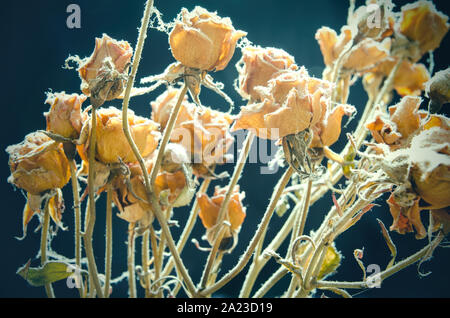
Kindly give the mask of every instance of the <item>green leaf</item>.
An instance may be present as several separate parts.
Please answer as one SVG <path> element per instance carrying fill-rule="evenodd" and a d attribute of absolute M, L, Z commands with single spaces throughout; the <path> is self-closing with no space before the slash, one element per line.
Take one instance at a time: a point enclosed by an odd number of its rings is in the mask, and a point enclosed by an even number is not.
<path fill-rule="evenodd" d="M 74 274 L 73 266 L 60 262 L 48 262 L 42 267 L 38 267 L 36 268 L 30 267 L 31 261 L 30 259 L 24 266 L 18 269 L 17 274 L 24 278 L 29 284 L 36 287 L 45 286 L 46 284 L 55 282 L 60 280 L 65 279 Z"/>

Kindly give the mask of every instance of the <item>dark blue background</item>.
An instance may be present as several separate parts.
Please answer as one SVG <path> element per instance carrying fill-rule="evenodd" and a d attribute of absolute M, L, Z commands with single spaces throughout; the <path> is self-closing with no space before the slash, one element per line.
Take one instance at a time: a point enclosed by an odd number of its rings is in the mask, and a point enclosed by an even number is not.
<path fill-rule="evenodd" d="M 1 17 L 2 29 L 1 61 L 2 65 L 1 86 L 2 101 L 1 148 L 20 142 L 27 133 L 45 128 L 45 119 L 41 114 L 49 108 L 44 102 L 46 92 L 51 89 L 55 91 L 78 92 L 80 82 L 76 72 L 62 69 L 65 59 L 70 55 L 89 56 L 94 48 L 94 38 L 106 33 L 114 38 L 126 40 L 135 45 L 145 1 L 84 1 L 10 1 L 2 3 Z M 305 65 L 311 75 L 320 76 L 323 69 L 323 60 L 314 35 L 319 26 L 328 26 L 338 31 L 346 21 L 348 1 L 322 0 L 311 1 L 229 0 L 225 1 L 185 0 L 160 1 L 154 3 L 164 15 L 164 21 L 171 21 L 183 6 L 191 10 L 197 4 L 224 17 L 231 17 L 235 28 L 248 31 L 248 39 L 257 45 L 283 48 L 295 57 L 297 64 Z M 2 202 L 0 229 L 0 297 L 45 297 L 44 289 L 31 287 L 22 278 L 15 274 L 16 270 L 30 258 L 34 259 L 33 264 L 38 266 L 39 262 L 35 257 L 38 251 L 40 235 L 32 231 L 38 224 L 36 217 L 31 221 L 27 238 L 20 242 L 13 237 L 21 235 L 22 210 L 26 199 L 6 181 L 9 174 L 6 154 L 3 150 L 0 154 L 0 187 Z M 384 267 L 389 260 L 389 252 L 380 233 L 376 218 L 381 218 L 388 227 L 393 222 L 385 205 L 365 215 L 357 227 L 351 229 L 335 242 L 344 256 L 341 267 L 332 278 L 338 280 L 360 280 L 362 275 L 352 256 L 353 249 L 365 247 L 364 264 L 377 263 Z M 423 271 L 433 271 L 428 277 L 420 278 L 415 265 L 386 280 L 380 289 L 368 290 L 357 297 L 448 297 L 450 278 L 448 267 L 450 256 L 449 249 L 438 248 L 432 260 L 422 265 Z M 225 256 L 222 274 L 232 268 L 252 237 L 269 200 L 270 195 L 281 172 L 274 175 L 260 175 L 258 164 L 247 164 L 239 184 L 246 193 L 247 216 L 239 237 L 239 244 L 232 254 Z M 166 66 L 174 61 L 169 49 L 167 35 L 155 30 L 149 30 L 137 79 L 162 72 Z M 113 278 L 126 270 L 126 222 L 114 217 L 114 232 Z M 207 255 L 188 243 L 182 256 L 195 284 L 199 281 Z M 212 74 L 216 80 L 226 83 L 225 90 L 239 106 L 244 103 L 231 86 L 237 75 L 234 65 L 241 56 L 238 49 L 226 70 Z M 103 271 L 104 235 L 104 197 L 99 204 L 94 242 L 99 270 Z M 424 246 L 427 240 L 415 241 L 413 234 L 401 235 L 390 233 L 398 248 L 398 261 Z M 312 207 L 306 226 L 308 231 L 319 225 L 331 203 L 330 193 Z M 73 233 L 61 231 L 52 243 L 53 250 L 73 258 Z M 149 95 L 132 99 L 130 106 L 138 115 L 150 116 L 150 102 L 163 91 L 159 90 Z M 81 29 L 67 29 L 66 24 L 66 6 L 74 2 L 81 6 Z M 436 71 L 448 67 L 449 39 L 447 34 L 441 47 L 435 53 Z M 219 292 L 217 296 L 236 297 L 245 276 L 245 271 Z M 203 103 L 218 109 L 227 110 L 226 102 L 204 89 L 201 96 Z M 352 90 L 349 102 L 361 110 L 366 98 L 359 81 Z M 72 229 L 73 223 L 70 189 L 68 185 L 64 190 L 67 208 L 63 216 L 63 223 Z M 77 297 L 77 291 L 67 289 L 64 281 L 55 284 L 56 295 L 62 297 Z M 268 239 L 276 234 L 287 215 L 280 219 L 276 215 L 269 228 Z M 266 281 L 276 266 L 271 260 L 263 271 L 255 287 Z M 289 282 L 285 277 L 267 296 L 279 296 Z M 113 297 L 126 297 L 127 283 L 115 285 Z M 188 209 L 176 209 L 174 216 L 182 225 L 187 216 Z M 448 1 L 435 1 L 437 8 L 448 15 Z M 199 240 L 204 230 L 198 221 L 193 236 Z M 355 128 L 356 120 L 348 126 L 348 132 Z M 174 237 L 178 236 L 182 229 L 173 229 Z M 344 139 L 334 147 L 341 150 Z M 117 100 L 110 104 L 121 107 Z M 232 170 L 232 164 L 222 168 Z M 396 2 L 399 6 L 405 2 Z"/>

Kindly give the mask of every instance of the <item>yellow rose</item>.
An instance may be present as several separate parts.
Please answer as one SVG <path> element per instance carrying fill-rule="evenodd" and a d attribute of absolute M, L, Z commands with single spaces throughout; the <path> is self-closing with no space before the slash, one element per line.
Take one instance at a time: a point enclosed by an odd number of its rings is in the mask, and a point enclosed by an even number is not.
<path fill-rule="evenodd" d="M 189 13 L 184 7 L 181 12 L 181 19 L 173 28 L 169 36 L 169 42 L 174 58 L 186 66 L 197 69 L 209 71 L 216 70 L 221 70 L 225 68 L 233 56 L 237 41 L 242 37 L 246 35 L 246 32 L 235 30 L 229 18 L 222 18 L 213 13 L 209 12 L 203 8 L 197 6 Z"/>
<path fill-rule="evenodd" d="M 442 13 L 437 11 L 434 5 L 431 1 L 417 1 L 413 3 L 405 5 L 401 9 L 402 16 L 399 25 L 399 31 L 409 39 L 417 42 L 422 54 L 424 54 L 439 47 L 442 40 L 446 34 L 449 28 L 447 21 L 448 17 Z"/>
<path fill-rule="evenodd" d="M 56 143 L 43 133 L 35 132 L 26 136 L 23 142 L 7 147 L 6 151 L 9 155 L 9 163 L 11 174 L 7 181 L 31 194 L 37 195 L 47 190 L 61 188 L 70 180 L 70 170 L 68 160 L 64 153 L 62 145 Z"/>
<path fill-rule="evenodd" d="M 281 73 L 288 70 L 292 70 L 294 71 L 298 69 L 293 57 L 281 49 L 273 48 L 265 48 L 249 46 L 242 49 L 242 58 L 236 65 L 239 75 L 239 94 L 246 99 L 258 100 L 260 97 L 259 93 L 255 91 L 255 87 L 260 86 L 266 86 L 269 80 L 276 77 Z"/>
<path fill-rule="evenodd" d="M 135 162 L 137 160 L 127 140 L 123 131 L 122 120 L 122 112 L 113 107 L 102 108 L 97 111 L 97 124 L 96 131 L 97 135 L 96 150 L 96 158 L 103 163 L 115 163 L 119 162 L 119 157 L 126 163 Z M 129 111 L 128 120 L 131 134 L 142 156 L 147 157 L 156 149 L 161 135 L 158 129 L 158 124 L 148 119 L 135 115 L 133 111 Z"/>

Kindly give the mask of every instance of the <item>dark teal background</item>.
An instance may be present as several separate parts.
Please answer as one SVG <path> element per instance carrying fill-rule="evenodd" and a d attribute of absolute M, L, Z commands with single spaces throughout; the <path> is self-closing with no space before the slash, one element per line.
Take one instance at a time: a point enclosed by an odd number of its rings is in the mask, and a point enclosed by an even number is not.
<path fill-rule="evenodd" d="M 94 48 L 94 38 L 106 33 L 112 37 L 129 41 L 134 48 L 145 1 L 85 1 L 61 1 L 6 1 L 2 3 L 1 55 L 1 149 L 21 141 L 26 134 L 39 129 L 45 129 L 45 119 L 42 114 L 49 109 L 45 103 L 45 93 L 51 89 L 55 92 L 64 91 L 68 93 L 79 92 L 80 81 L 75 71 L 63 69 L 64 61 L 69 55 L 89 56 Z M 156 0 L 155 4 L 162 13 L 165 22 L 172 20 L 183 6 L 190 10 L 199 5 L 224 17 L 231 17 L 235 28 L 248 32 L 248 39 L 256 45 L 282 48 L 295 57 L 297 64 L 305 66 L 313 76 L 320 76 L 323 69 L 323 59 L 314 35 L 320 26 L 328 26 L 338 31 L 346 21 L 348 1 L 324 0 L 307 1 L 231 0 L 222 1 L 188 0 Z M 14 272 L 30 258 L 37 267 L 39 260 L 35 258 L 39 248 L 40 233 L 32 232 L 38 224 L 37 217 L 30 221 L 27 238 L 21 242 L 13 238 L 22 234 L 22 211 L 26 200 L 23 195 L 6 182 L 9 172 L 6 152 L 0 151 L 0 187 L 2 203 L 0 218 L 0 297 L 45 297 L 44 289 L 31 287 Z M 361 280 L 363 274 L 351 256 L 354 249 L 364 247 L 364 264 L 378 263 L 383 267 L 389 262 L 389 252 L 380 233 L 376 218 L 381 218 L 388 227 L 392 221 L 384 200 L 378 200 L 382 207 L 375 209 L 363 217 L 357 227 L 351 229 L 336 241 L 337 247 L 345 256 L 334 280 Z M 430 262 L 422 264 L 422 271 L 432 271 L 428 277 L 420 278 L 415 265 L 386 280 L 380 289 L 367 290 L 356 297 L 449 297 L 450 275 L 448 271 L 450 258 L 449 249 L 438 248 Z M 239 243 L 233 253 L 224 257 L 224 266 L 219 276 L 232 268 L 254 234 L 281 171 L 274 175 L 259 175 L 259 164 L 247 164 L 239 184 L 246 193 L 247 216 L 239 236 Z M 137 78 L 160 73 L 174 60 L 171 55 L 166 34 L 149 29 Z M 126 268 L 126 222 L 114 216 L 114 238 L 113 277 L 119 276 Z M 188 243 L 182 256 L 195 284 L 199 281 L 207 255 Z M 226 70 L 211 74 L 225 85 L 225 90 L 238 106 L 244 103 L 232 87 L 237 74 L 234 66 L 240 57 L 240 51 L 236 50 L 235 55 Z M 94 242 L 99 271 L 103 271 L 104 241 L 104 196 L 99 201 Z M 415 252 L 426 244 L 426 240 L 416 241 L 413 234 L 402 235 L 390 233 L 397 246 L 399 260 Z M 331 196 L 328 192 L 323 200 L 313 205 L 306 226 L 306 232 L 318 226 L 331 205 Z M 52 243 L 53 250 L 73 258 L 73 233 L 60 231 Z M 150 116 L 150 102 L 163 92 L 161 88 L 151 94 L 132 99 L 130 106 L 138 115 Z M 66 8 L 72 2 L 81 6 L 81 29 L 66 28 Z M 435 71 L 448 67 L 449 40 L 448 34 L 435 54 Z M 215 295 L 222 297 L 237 297 L 245 275 L 245 270 Z M 227 104 L 215 94 L 203 89 L 201 99 L 204 104 L 217 109 L 227 110 Z M 366 97 L 359 81 L 351 91 L 349 102 L 361 111 Z M 62 220 L 66 226 L 73 227 L 70 186 L 64 189 L 67 206 Z M 77 297 L 77 291 L 68 289 L 64 281 L 54 284 L 56 295 L 60 297 Z M 268 231 L 268 239 L 274 236 L 287 216 L 279 219 L 276 215 Z M 270 260 L 257 282 L 256 288 L 270 276 L 276 264 Z M 126 297 L 127 283 L 115 285 L 112 297 Z M 285 289 L 289 281 L 285 278 L 267 296 L 276 297 Z M 175 209 L 174 218 L 182 224 L 187 217 L 188 209 Z M 207 243 L 200 240 L 204 230 L 198 221 L 193 235 L 204 247 Z M 448 0 L 435 1 L 438 9 L 449 15 Z M 341 139 L 333 148 L 340 151 L 345 140 Z M 355 119 L 345 131 L 351 131 L 356 125 Z M 182 230 L 174 228 L 173 233 L 176 238 Z M 120 108 L 120 100 L 109 103 Z M 233 165 L 226 165 L 222 169 L 232 170 Z M 141 257 L 138 243 L 137 260 Z M 404 1 L 396 2 L 400 6 Z"/>

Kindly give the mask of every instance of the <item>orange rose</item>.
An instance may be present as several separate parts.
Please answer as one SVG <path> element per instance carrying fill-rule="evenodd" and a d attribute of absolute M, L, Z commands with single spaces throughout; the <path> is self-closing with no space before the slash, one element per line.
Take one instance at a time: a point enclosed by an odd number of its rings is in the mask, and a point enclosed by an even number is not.
<path fill-rule="evenodd" d="M 139 221 L 145 226 L 151 223 L 153 216 L 150 212 L 152 211 L 152 207 L 148 200 L 142 173 L 138 164 L 131 164 L 130 167 L 131 174 L 130 179 L 130 188 L 126 183 L 123 177 L 116 178 L 113 183 L 115 190 L 113 197 L 114 201 L 120 212 L 119 217 L 131 223 Z M 183 206 L 189 204 L 194 193 L 193 189 L 190 189 L 186 179 L 192 176 L 186 176 L 184 171 L 180 169 L 172 172 L 164 171 L 160 171 L 157 176 L 155 181 L 154 192 L 156 196 L 160 199 L 162 206 L 171 205 L 175 207 Z M 153 168 L 155 156 L 145 162 L 149 174 Z"/>
<path fill-rule="evenodd" d="M 401 8 L 402 17 L 399 23 L 399 31 L 408 38 L 413 41 L 416 41 L 421 51 L 422 55 L 439 47 L 442 40 L 448 31 L 449 27 L 448 22 L 447 24 L 448 17 L 442 13 L 437 11 L 434 5 L 431 1 L 418 1 L 406 5 Z"/>
<path fill-rule="evenodd" d="M 187 67 L 208 71 L 224 69 L 232 57 L 238 40 L 247 34 L 242 31 L 236 31 L 233 27 L 229 18 L 221 18 L 215 14 L 197 6 L 189 13 L 184 7 L 181 12 L 181 20 L 176 23 L 169 36 L 169 41 L 173 56 L 177 60 Z"/>
<path fill-rule="evenodd" d="M 405 59 L 400 65 L 394 77 L 393 85 L 398 94 L 402 96 L 413 95 L 420 95 L 425 86 L 425 84 L 430 78 L 427 68 L 422 63 L 412 63 Z M 383 76 L 387 77 L 396 64 L 396 59 L 392 58 L 388 58 L 379 63 L 377 66 L 369 70 L 368 76 Z"/>
<path fill-rule="evenodd" d="M 9 182 L 33 195 L 37 195 L 45 191 L 53 189 L 61 188 L 70 180 L 70 170 L 68 161 L 65 155 L 61 144 L 56 143 L 43 133 L 35 132 L 26 136 L 24 141 L 18 144 L 7 147 L 6 150 L 9 155 L 9 163 L 11 175 L 8 179 Z"/>
<path fill-rule="evenodd" d="M 81 80 L 82 78 L 81 90 L 85 95 L 101 99 L 101 104 L 106 100 L 111 100 L 119 97 L 124 89 L 124 80 L 123 76 L 126 72 L 131 60 L 133 53 L 132 49 L 128 42 L 124 41 L 118 41 L 109 37 L 108 35 L 103 34 L 102 38 L 96 38 L 95 43 L 95 48 L 92 54 L 78 69 Z"/>
<path fill-rule="evenodd" d="M 309 77 L 308 72 L 303 67 L 298 71 L 285 72 L 270 81 L 266 89 L 261 89 L 261 93 L 264 98 L 263 102 L 241 107 L 241 111 L 231 131 L 242 129 L 254 129 L 257 136 L 267 139 L 278 139 L 292 134 L 296 134 L 311 127 L 315 137 L 313 139 L 314 147 L 321 145 L 330 145 L 336 141 L 340 133 L 340 124 L 343 114 L 350 115 L 354 110 L 353 106 L 346 105 L 340 105 L 331 110 L 331 82 Z"/>
<path fill-rule="evenodd" d="M 81 112 L 81 104 L 88 98 L 84 95 L 73 94 L 69 95 L 64 92 L 59 93 L 49 93 L 45 102 L 51 105 L 49 112 L 44 113 L 47 123 L 47 130 L 55 134 L 68 138 L 74 139 L 79 137 L 83 123 L 86 119 L 86 115 Z"/>
<path fill-rule="evenodd" d="M 97 127 L 96 158 L 103 163 L 115 163 L 119 162 L 119 157 L 126 163 L 135 162 L 137 160 L 127 140 L 123 131 L 122 120 L 122 112 L 113 107 L 102 108 L 97 111 Z M 131 134 L 142 156 L 145 157 L 149 156 L 156 148 L 161 135 L 158 129 L 158 125 L 151 120 L 135 115 L 133 111 L 129 111 L 128 120 Z"/>
<path fill-rule="evenodd" d="M 296 71 L 298 67 L 295 63 L 294 58 L 283 50 L 275 48 L 265 48 L 249 46 L 242 49 L 242 58 L 236 65 L 239 75 L 239 93 L 243 98 L 257 100 L 260 98 L 259 92 L 255 91 L 255 87 L 260 86 L 266 86 L 269 80 L 276 77 L 281 73 L 288 70 Z"/>
<path fill-rule="evenodd" d="M 200 194 L 197 198 L 200 209 L 199 216 L 203 225 L 207 230 L 207 238 L 211 246 L 214 242 L 215 229 L 217 230 L 216 223 L 221 206 L 224 200 L 227 189 L 216 186 L 213 198 L 210 198 L 204 193 Z M 229 238 L 234 237 L 238 233 L 246 215 L 246 211 L 242 204 L 245 194 L 244 192 L 239 192 L 239 187 L 235 186 L 233 193 L 229 202 L 227 211 L 225 216 L 225 220 L 229 221 L 231 225 L 225 235 L 221 245 L 224 245 L 229 242 Z M 222 246 L 227 250 L 229 246 L 226 247 Z"/>
<path fill-rule="evenodd" d="M 189 103 L 187 99 L 183 101 L 170 141 L 182 145 L 187 151 L 192 163 L 201 163 L 207 166 L 217 163 L 223 163 L 227 158 L 226 153 L 234 140 L 229 131 L 229 127 L 234 119 L 232 115 L 204 107 L 200 114 L 195 104 Z M 171 111 L 175 105 L 178 94 L 178 90 L 169 88 L 167 91 L 157 98 L 155 102 L 151 103 L 152 107 L 152 119 L 159 123 L 164 129 Z"/>

